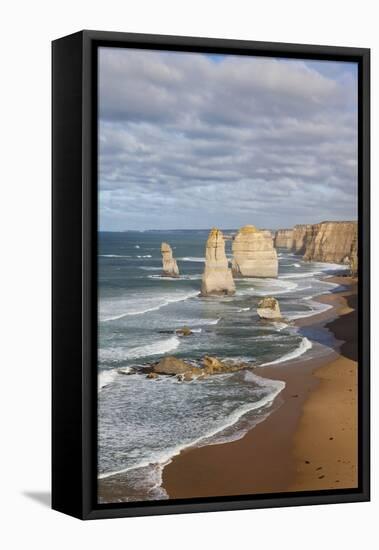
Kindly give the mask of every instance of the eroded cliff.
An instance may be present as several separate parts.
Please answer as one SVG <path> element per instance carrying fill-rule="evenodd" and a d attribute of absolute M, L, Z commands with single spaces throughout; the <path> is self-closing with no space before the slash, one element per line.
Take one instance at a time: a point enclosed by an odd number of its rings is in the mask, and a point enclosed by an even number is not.
<path fill-rule="evenodd" d="M 285 248 L 289 250 L 293 249 L 292 248 L 293 240 L 293 229 L 280 229 L 275 232 L 274 242 L 274 246 L 277 248 Z"/>
<path fill-rule="evenodd" d="M 331 222 L 327 221 L 311 226 L 313 231 L 310 231 L 306 239 L 306 248 L 304 254 L 304 260 L 334 263 L 349 264 L 353 245 L 356 239 L 357 233 L 357 222 L 345 221 L 338 222 L 334 221 Z"/>
<path fill-rule="evenodd" d="M 251 225 L 244 225 L 238 232 L 233 241 L 232 247 L 233 253 L 232 270 L 234 276 L 251 277 L 277 277 L 278 273 L 278 260 L 276 251 L 273 245 L 273 239 L 270 231 L 260 230 Z"/>

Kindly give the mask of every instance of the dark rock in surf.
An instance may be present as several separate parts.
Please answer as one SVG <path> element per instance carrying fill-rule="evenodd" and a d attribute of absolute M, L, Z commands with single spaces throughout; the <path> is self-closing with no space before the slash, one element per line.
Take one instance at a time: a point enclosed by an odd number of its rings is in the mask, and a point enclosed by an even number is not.
<path fill-rule="evenodd" d="M 180 328 L 175 331 L 178 336 L 188 336 L 193 334 L 193 333 L 189 327 L 185 326 L 181 328 Z"/>
<path fill-rule="evenodd" d="M 168 356 L 161 359 L 158 363 L 153 366 L 153 372 L 158 373 L 156 374 L 173 375 L 182 374 L 187 372 L 191 372 L 194 368 L 192 366 L 184 361 L 173 356 Z"/>

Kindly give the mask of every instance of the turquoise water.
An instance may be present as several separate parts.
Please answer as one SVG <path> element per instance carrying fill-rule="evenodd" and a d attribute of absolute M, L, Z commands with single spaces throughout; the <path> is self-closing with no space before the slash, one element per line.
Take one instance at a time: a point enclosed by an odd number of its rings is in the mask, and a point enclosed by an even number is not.
<path fill-rule="evenodd" d="M 143 488 L 147 499 L 167 498 L 160 486 L 160 478 L 163 466 L 184 447 L 238 437 L 253 424 L 263 420 L 268 413 L 273 401 L 283 388 L 285 383 L 259 377 L 259 369 L 212 377 L 206 380 L 182 384 L 175 379 L 161 377 L 156 381 L 147 380 L 144 376 L 126 376 L 118 373 L 117 368 L 132 366 L 138 368 L 169 354 L 196 362 L 207 353 L 222 359 L 242 360 L 255 366 L 278 363 L 298 357 L 310 357 L 317 347 L 311 331 L 307 334 L 288 323 L 262 323 L 256 313 L 257 302 L 265 295 L 278 297 L 283 317 L 289 321 L 314 314 L 329 307 L 312 300 L 314 296 L 334 290 L 337 286 L 319 279 L 342 268 L 335 265 L 305 262 L 284 250 L 279 250 L 279 279 L 237 279 L 235 297 L 200 298 L 199 294 L 204 263 L 204 250 L 208 231 L 183 231 L 99 233 L 99 349 L 98 353 L 99 439 L 99 477 L 106 477 L 118 472 L 126 472 L 131 485 Z M 180 279 L 161 278 L 161 260 L 160 245 L 163 240 L 171 245 L 180 270 Z M 176 337 L 174 330 L 186 325 L 195 332 L 187 338 Z M 230 242 L 226 242 L 227 255 L 231 256 Z"/>

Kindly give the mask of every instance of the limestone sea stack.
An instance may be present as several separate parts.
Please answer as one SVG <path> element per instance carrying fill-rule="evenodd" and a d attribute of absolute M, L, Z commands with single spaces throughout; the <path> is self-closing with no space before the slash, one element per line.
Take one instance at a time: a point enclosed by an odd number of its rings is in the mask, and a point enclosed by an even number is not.
<path fill-rule="evenodd" d="M 272 297 L 266 297 L 261 300 L 258 304 L 257 312 L 260 318 L 264 319 L 273 320 L 281 318 L 281 314 L 278 300 Z"/>
<path fill-rule="evenodd" d="M 275 248 L 285 248 L 289 250 L 293 249 L 292 248 L 293 240 L 293 229 L 280 229 L 275 232 L 274 240 L 274 244 Z"/>
<path fill-rule="evenodd" d="M 304 260 L 332 263 L 350 264 L 350 259 L 352 252 L 353 245 L 356 241 L 357 233 L 357 222 L 347 221 L 331 222 L 327 221 L 311 226 L 313 230 L 308 230 L 308 234 L 306 240 L 306 248 L 304 254 Z"/>
<path fill-rule="evenodd" d="M 237 277 L 277 277 L 278 273 L 278 260 L 277 253 L 273 245 L 273 239 L 270 231 L 260 230 L 252 225 L 246 225 L 240 229 L 235 237 L 232 245 L 233 255 L 232 267 L 233 275 Z"/>
<path fill-rule="evenodd" d="M 162 258 L 163 268 L 162 276 L 165 277 L 175 277 L 173 278 L 179 277 L 179 271 L 176 260 L 174 259 L 171 247 L 168 243 L 162 242 L 161 247 Z"/>
<path fill-rule="evenodd" d="M 233 279 L 231 270 L 228 265 L 228 261 L 225 252 L 225 243 L 222 232 L 216 228 L 211 228 L 206 245 L 205 256 L 205 267 L 202 279 L 201 292 L 201 296 L 218 295 L 233 295 L 235 292 L 235 285 Z"/>

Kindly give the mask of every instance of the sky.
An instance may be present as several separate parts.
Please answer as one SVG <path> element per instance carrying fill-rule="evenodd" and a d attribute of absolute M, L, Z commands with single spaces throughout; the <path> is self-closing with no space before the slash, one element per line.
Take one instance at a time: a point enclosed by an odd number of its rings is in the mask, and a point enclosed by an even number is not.
<path fill-rule="evenodd" d="M 206 229 L 211 227 L 236 228 L 248 224 L 271 229 L 291 227 L 298 223 L 315 223 L 326 220 L 357 220 L 357 66 L 353 63 L 159 51 L 102 47 L 99 52 L 99 228 L 104 231 L 162 229 Z"/>

